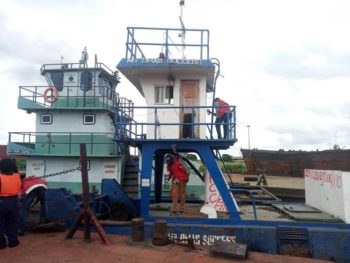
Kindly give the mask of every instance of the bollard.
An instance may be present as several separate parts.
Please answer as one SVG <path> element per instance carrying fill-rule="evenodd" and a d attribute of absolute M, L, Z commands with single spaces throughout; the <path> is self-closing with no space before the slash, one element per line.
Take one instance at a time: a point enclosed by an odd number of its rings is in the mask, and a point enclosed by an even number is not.
<path fill-rule="evenodd" d="M 131 220 L 132 232 L 132 241 L 135 242 L 140 242 L 144 241 L 144 219 L 142 218 L 135 218 Z"/>
<path fill-rule="evenodd" d="M 165 220 L 158 220 L 154 221 L 154 222 L 152 238 L 152 244 L 156 246 L 163 246 L 169 244 L 168 233 L 167 228 L 167 224 Z"/>

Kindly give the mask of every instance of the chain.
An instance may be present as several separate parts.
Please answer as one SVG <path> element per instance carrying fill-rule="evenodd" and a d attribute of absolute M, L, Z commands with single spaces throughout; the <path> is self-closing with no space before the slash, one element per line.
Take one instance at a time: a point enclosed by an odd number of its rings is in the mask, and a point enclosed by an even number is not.
<path fill-rule="evenodd" d="M 80 167 L 75 167 L 77 168 L 73 168 L 71 169 L 58 172 L 45 175 L 36 177 L 37 178 L 44 178 L 42 179 L 55 176 L 63 174 L 65 174 L 78 170 L 80 170 Z M 30 179 L 30 178 L 31 177 L 27 178 Z"/>

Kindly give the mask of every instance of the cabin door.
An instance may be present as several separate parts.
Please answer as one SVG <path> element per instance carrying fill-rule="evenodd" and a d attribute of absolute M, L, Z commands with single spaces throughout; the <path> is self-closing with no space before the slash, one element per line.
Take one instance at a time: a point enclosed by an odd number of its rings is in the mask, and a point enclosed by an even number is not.
<path fill-rule="evenodd" d="M 189 108 L 184 108 L 180 110 L 180 123 L 184 123 L 180 129 L 180 138 L 199 138 L 199 125 L 190 125 L 193 123 L 199 123 L 199 109 Z M 182 80 L 180 84 L 180 105 L 184 107 L 188 107 L 199 106 L 199 80 Z"/>

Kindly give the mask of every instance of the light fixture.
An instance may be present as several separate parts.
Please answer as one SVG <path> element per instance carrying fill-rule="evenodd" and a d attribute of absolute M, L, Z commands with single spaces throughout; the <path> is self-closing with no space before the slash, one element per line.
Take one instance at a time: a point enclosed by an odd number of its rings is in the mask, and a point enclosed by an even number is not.
<path fill-rule="evenodd" d="M 175 84 L 175 77 L 171 74 L 170 73 L 167 77 L 167 78 L 169 85 L 170 86 L 174 86 Z"/>

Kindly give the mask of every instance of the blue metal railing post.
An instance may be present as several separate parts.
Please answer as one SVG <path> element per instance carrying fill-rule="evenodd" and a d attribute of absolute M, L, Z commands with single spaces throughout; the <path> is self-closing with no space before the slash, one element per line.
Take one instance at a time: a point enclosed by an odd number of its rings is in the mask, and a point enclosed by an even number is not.
<path fill-rule="evenodd" d="M 236 140 L 236 106 L 234 106 L 234 110 L 233 114 L 234 118 L 233 120 L 234 126 L 234 135 L 233 139 Z"/>
<path fill-rule="evenodd" d="M 192 106 L 191 112 L 192 110 L 192 116 L 191 131 L 191 138 L 194 138 L 195 136 L 194 137 L 195 133 L 195 126 L 196 128 L 195 123 L 195 111 L 193 107 Z"/>
<path fill-rule="evenodd" d="M 155 116 L 155 120 L 154 133 L 154 138 L 157 139 L 157 126 L 161 124 L 159 124 L 158 115 L 157 116 L 158 112 L 157 114 L 157 109 L 156 107 L 154 112 Z"/>
<path fill-rule="evenodd" d="M 231 188 L 229 189 L 232 194 L 237 193 L 244 193 L 249 195 L 249 196 L 252 200 L 253 211 L 255 220 L 259 219 L 257 217 L 256 209 L 255 198 L 253 194 L 252 195 L 251 191 L 244 189 L 237 189 Z"/>

